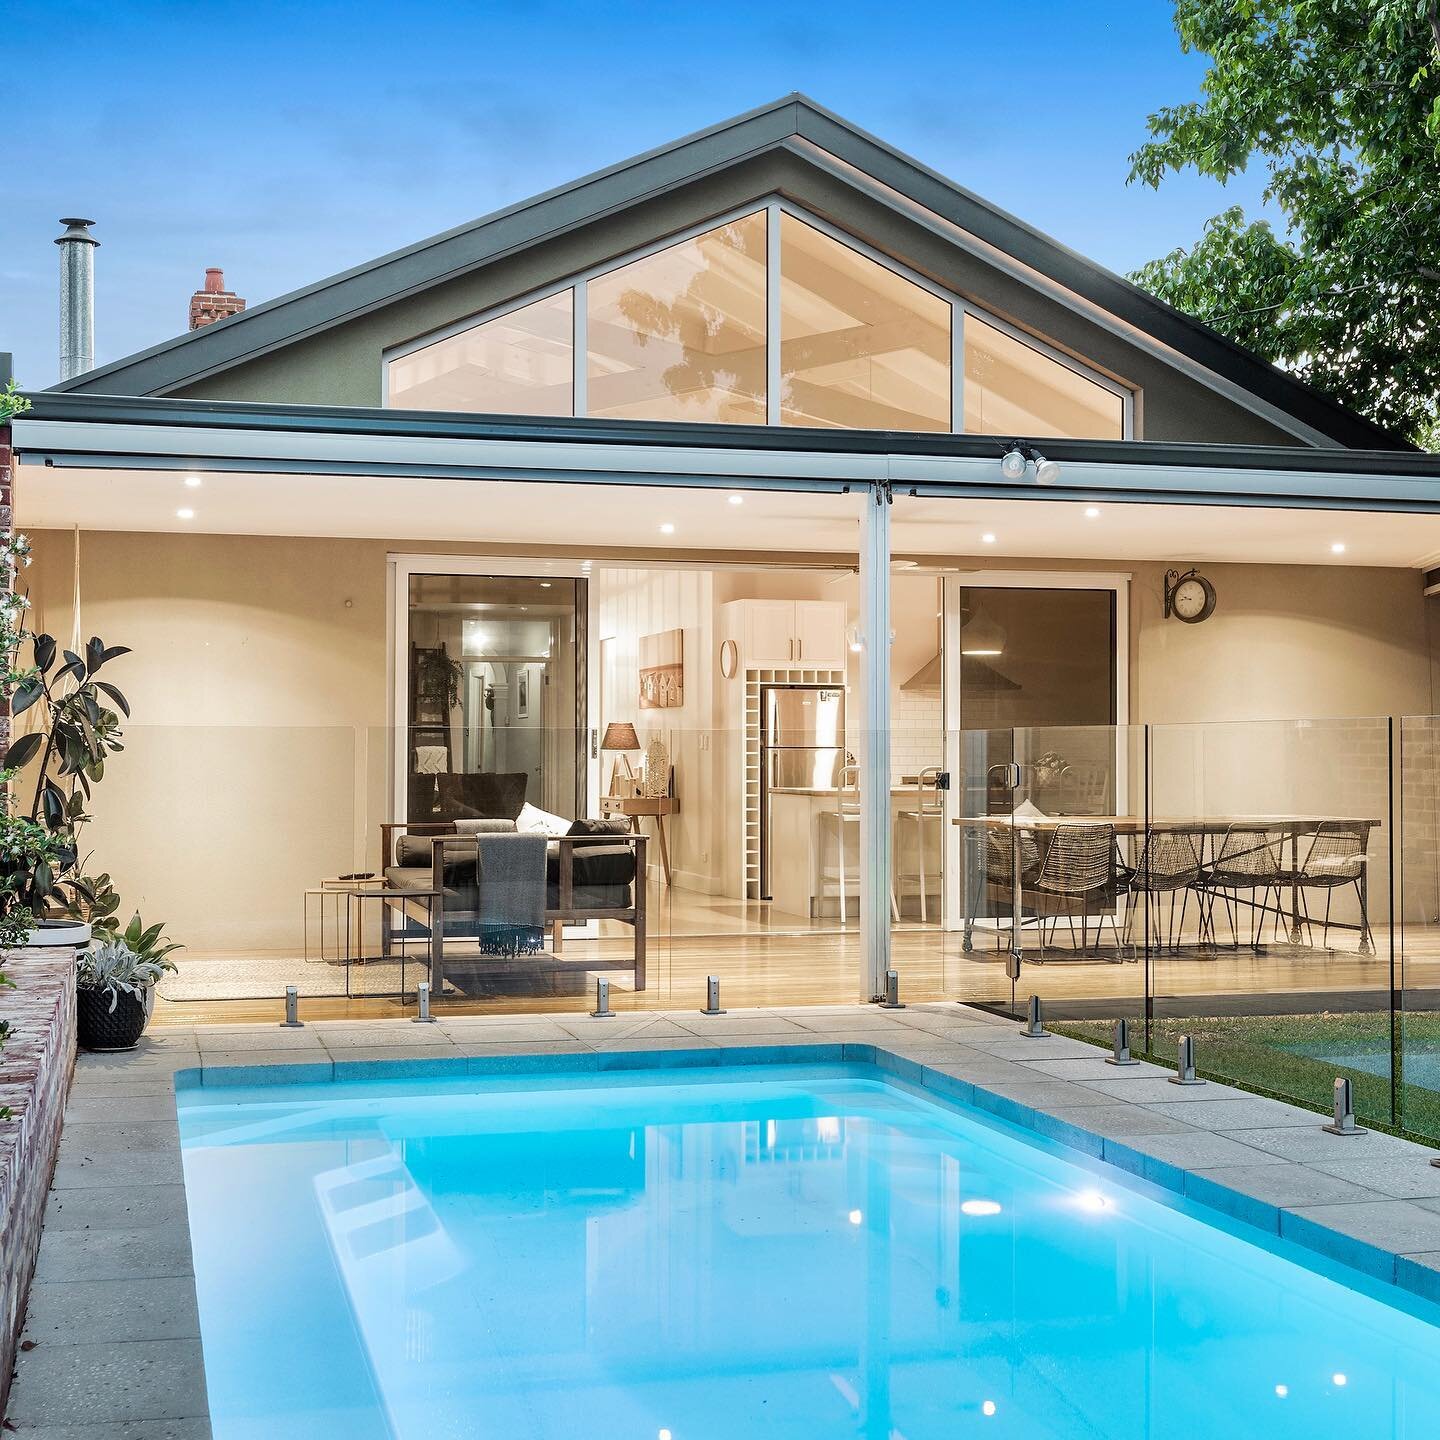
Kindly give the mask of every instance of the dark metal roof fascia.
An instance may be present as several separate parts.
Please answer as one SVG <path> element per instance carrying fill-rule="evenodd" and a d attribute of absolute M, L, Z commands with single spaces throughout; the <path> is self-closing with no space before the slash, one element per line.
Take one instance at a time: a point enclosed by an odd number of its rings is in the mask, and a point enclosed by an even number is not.
<path fill-rule="evenodd" d="M 523 419 L 459 413 L 122 396 L 46 391 L 28 393 L 34 407 L 15 422 L 22 427 L 27 420 L 175 426 L 178 432 L 196 428 L 533 441 L 594 445 L 615 444 L 869 455 L 997 458 L 1014 439 L 1031 440 L 1055 460 L 1143 467 L 1174 467 L 1440 478 L 1440 454 L 1410 451 L 1019 437 L 588 419 Z"/>

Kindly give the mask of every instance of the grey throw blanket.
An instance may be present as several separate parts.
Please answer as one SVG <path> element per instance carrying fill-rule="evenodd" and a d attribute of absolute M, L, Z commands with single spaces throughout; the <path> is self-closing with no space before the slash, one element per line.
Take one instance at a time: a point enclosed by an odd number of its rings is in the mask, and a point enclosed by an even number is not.
<path fill-rule="evenodd" d="M 514 957 L 541 951 L 544 941 L 544 913 L 546 893 L 546 837 L 540 834 L 477 834 L 478 929 L 480 950 L 487 955 Z"/>

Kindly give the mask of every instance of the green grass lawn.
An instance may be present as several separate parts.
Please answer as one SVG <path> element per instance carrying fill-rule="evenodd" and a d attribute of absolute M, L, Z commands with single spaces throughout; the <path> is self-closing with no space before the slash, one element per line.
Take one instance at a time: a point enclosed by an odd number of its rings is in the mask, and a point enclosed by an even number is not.
<path fill-rule="evenodd" d="M 1192 1036 L 1197 1069 L 1203 1076 L 1324 1111 L 1331 1109 L 1333 1080 L 1340 1074 L 1351 1079 L 1356 1113 L 1361 1122 L 1433 1143 L 1440 1140 L 1440 1013 L 1422 1013 L 1403 1016 L 1398 1039 L 1398 1113 L 1393 1107 L 1388 1062 L 1384 1074 L 1375 1074 L 1374 1066 L 1390 1054 L 1390 1016 L 1385 1012 L 1369 1013 L 1158 1019 L 1152 1023 L 1149 1050 L 1142 1049 L 1143 1025 L 1132 1024 L 1132 1052 L 1173 1067 L 1180 1035 Z M 1048 1021 L 1051 1030 L 1109 1048 L 1114 1030 L 1109 1021 Z M 1343 1063 L 1346 1055 L 1369 1061 L 1371 1068 Z M 1406 1080 L 1406 1059 L 1414 1082 Z"/>

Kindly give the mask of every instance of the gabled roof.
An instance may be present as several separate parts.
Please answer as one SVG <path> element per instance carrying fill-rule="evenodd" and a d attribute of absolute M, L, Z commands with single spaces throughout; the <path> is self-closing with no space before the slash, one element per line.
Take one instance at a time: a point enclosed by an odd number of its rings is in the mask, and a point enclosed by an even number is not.
<path fill-rule="evenodd" d="M 1348 448 L 1403 450 L 1413 447 L 1196 321 L 807 99 L 795 94 L 563 186 L 61 383 L 55 390 L 138 395 L 164 395 L 671 190 L 769 152 L 784 151 L 820 169 L 870 181 L 870 194 L 921 209 L 989 251 L 1148 341 L 1184 368 L 1201 371 L 1296 422 L 1295 428 Z"/>

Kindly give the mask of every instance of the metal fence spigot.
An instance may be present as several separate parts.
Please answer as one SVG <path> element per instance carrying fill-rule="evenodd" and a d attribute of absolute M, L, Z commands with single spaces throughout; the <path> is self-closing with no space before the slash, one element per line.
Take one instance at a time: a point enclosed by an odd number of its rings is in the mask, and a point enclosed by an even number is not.
<path fill-rule="evenodd" d="M 281 1028 L 303 1028 L 303 1023 L 298 1017 L 298 987 L 294 985 L 287 985 L 285 992 L 286 1019 L 281 1022 Z"/>
<path fill-rule="evenodd" d="M 1342 1076 L 1335 1079 L 1333 1086 L 1333 1121 L 1321 1127 L 1325 1132 L 1339 1136 L 1354 1136 L 1369 1133 L 1364 1129 L 1356 1124 L 1353 1106 L 1352 1084 L 1348 1078 Z"/>
<path fill-rule="evenodd" d="M 899 979 L 897 969 L 891 968 L 886 971 L 885 997 L 880 1003 L 880 1008 L 891 1009 L 907 1008 L 899 998 Z"/>
<path fill-rule="evenodd" d="M 699 1012 L 703 1015 L 710 1016 L 724 1015 L 726 1011 L 720 1006 L 720 982 L 717 976 L 711 975 L 707 977 L 706 1006 Z"/>
<path fill-rule="evenodd" d="M 1177 1074 L 1168 1078 L 1169 1083 L 1188 1086 L 1200 1085 L 1207 1083 L 1196 1075 L 1192 1037 L 1188 1035 L 1179 1036 L 1177 1051 Z"/>
<path fill-rule="evenodd" d="M 609 980 L 604 978 L 596 978 L 595 1007 L 590 1013 L 593 1018 L 614 1018 L 615 1012 L 610 1008 L 609 999 Z"/>
<path fill-rule="evenodd" d="M 1046 1038 L 1051 1034 L 1044 1027 L 1041 999 L 1038 995 L 1032 994 L 1029 1000 L 1027 1020 L 1021 1031 L 1022 1038 Z"/>
<path fill-rule="evenodd" d="M 412 1018 L 412 1023 L 436 1023 L 430 1011 L 431 989 L 429 981 L 422 981 L 417 984 L 417 995 L 418 1011 L 416 1016 Z"/>
<path fill-rule="evenodd" d="M 1106 1063 L 1115 1066 L 1127 1067 L 1141 1064 L 1130 1054 L 1129 1025 L 1127 1018 L 1118 1018 L 1115 1025 L 1112 1056 L 1106 1058 Z"/>

